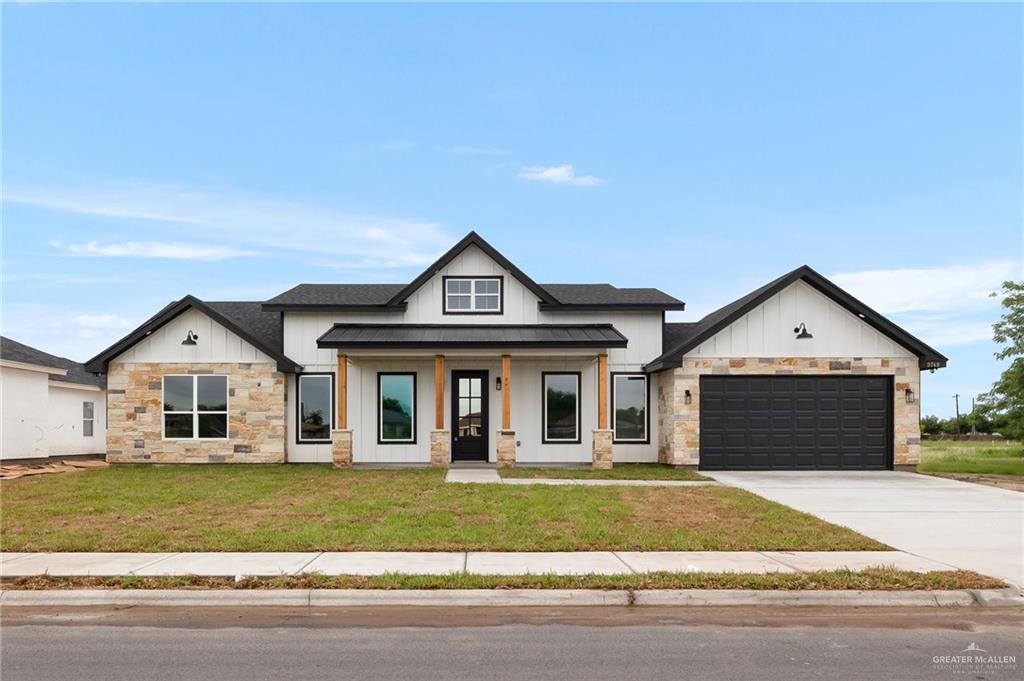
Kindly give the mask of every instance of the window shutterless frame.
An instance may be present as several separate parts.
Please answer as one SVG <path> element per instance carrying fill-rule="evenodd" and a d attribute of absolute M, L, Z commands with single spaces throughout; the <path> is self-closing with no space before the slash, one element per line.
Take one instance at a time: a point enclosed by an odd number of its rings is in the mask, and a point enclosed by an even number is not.
<path fill-rule="evenodd" d="M 581 444 L 581 372 L 574 372 L 559 371 L 555 372 L 542 372 L 541 388 L 542 392 L 541 398 L 542 416 L 542 444 Z M 569 376 L 575 378 L 575 438 L 548 438 L 548 412 L 547 387 L 548 377 Z"/>
<path fill-rule="evenodd" d="M 496 276 L 442 276 L 442 313 L 446 315 L 503 315 L 504 289 L 504 276 L 498 275 Z M 451 295 L 467 298 L 469 302 L 469 308 L 463 309 L 453 309 L 449 307 L 449 281 L 456 282 L 469 282 L 468 293 L 454 293 Z M 496 294 L 478 291 L 477 282 L 497 282 L 498 286 L 497 295 L 497 308 L 476 308 L 478 296 L 492 296 Z"/>
<path fill-rule="evenodd" d="M 296 444 L 331 444 L 330 433 L 327 439 L 303 439 L 301 435 L 302 415 L 302 390 L 301 385 L 303 377 L 330 377 L 330 408 L 329 431 L 334 429 L 336 418 L 336 375 L 331 372 L 308 372 L 296 375 L 296 440 Z"/>
<path fill-rule="evenodd" d="M 179 440 L 222 441 L 230 438 L 230 424 L 229 420 L 230 404 L 230 380 L 227 375 L 215 374 L 169 374 L 161 376 L 161 437 L 165 440 Z M 188 411 L 164 411 L 164 404 L 165 392 L 164 383 L 166 378 L 177 377 L 190 378 L 192 386 L 192 409 Z M 225 381 L 225 410 L 202 411 L 198 410 L 198 379 L 206 377 L 223 377 Z M 225 437 L 199 437 L 199 418 L 200 414 L 223 414 L 225 418 Z M 175 414 L 182 415 L 187 414 L 192 416 L 192 437 L 167 437 L 166 432 L 166 416 Z"/>
<path fill-rule="evenodd" d="M 610 405 L 610 421 L 613 432 L 613 443 L 630 444 L 650 444 L 650 384 L 649 377 L 645 374 L 634 372 L 610 372 L 610 378 L 612 387 Z M 618 378 L 629 380 L 644 380 L 644 438 L 619 438 L 616 427 L 616 387 Z"/>
<path fill-rule="evenodd" d="M 83 437 L 94 437 L 95 409 L 94 402 L 90 401 L 83 401 L 83 430 L 82 428 Z"/>
<path fill-rule="evenodd" d="M 377 418 L 377 443 L 384 445 L 397 445 L 416 444 L 417 429 L 416 425 L 417 405 L 417 372 L 377 372 L 377 396 L 376 400 Z M 406 376 L 412 379 L 411 389 L 412 395 L 411 412 L 411 439 L 384 439 L 383 432 L 384 409 L 382 407 L 382 379 L 388 376 Z"/>

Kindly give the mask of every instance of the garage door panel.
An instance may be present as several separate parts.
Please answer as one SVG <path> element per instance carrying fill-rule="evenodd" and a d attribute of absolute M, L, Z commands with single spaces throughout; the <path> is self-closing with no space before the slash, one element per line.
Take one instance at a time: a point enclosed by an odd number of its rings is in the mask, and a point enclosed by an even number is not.
<path fill-rule="evenodd" d="M 890 466 L 892 443 L 892 416 L 891 379 L 886 377 L 788 376 L 717 376 L 702 377 L 700 388 L 700 429 L 701 467 L 711 469 L 884 469 Z"/>

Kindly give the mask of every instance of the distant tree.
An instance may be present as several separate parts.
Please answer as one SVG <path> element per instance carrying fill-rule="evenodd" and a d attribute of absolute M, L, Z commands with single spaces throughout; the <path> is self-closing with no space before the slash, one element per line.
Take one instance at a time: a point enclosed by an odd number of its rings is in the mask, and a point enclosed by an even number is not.
<path fill-rule="evenodd" d="M 977 413 L 998 425 L 998 432 L 1009 438 L 1018 439 L 1024 438 L 1024 282 L 1007 281 L 1003 283 L 1002 299 L 1003 315 L 993 326 L 993 339 L 1002 346 L 994 355 L 1000 359 L 1011 359 L 1011 363 L 988 392 L 979 396 Z"/>
<path fill-rule="evenodd" d="M 929 435 L 935 435 L 942 432 L 943 421 L 939 417 L 932 415 L 921 417 L 920 424 L 921 433 Z"/>

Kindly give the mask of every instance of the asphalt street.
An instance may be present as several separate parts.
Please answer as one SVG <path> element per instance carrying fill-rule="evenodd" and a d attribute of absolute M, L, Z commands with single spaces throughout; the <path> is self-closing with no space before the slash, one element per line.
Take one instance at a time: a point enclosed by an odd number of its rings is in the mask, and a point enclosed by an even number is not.
<path fill-rule="evenodd" d="M 912 611 L 797 609 L 658 608 L 462 609 L 431 608 L 345 609 L 95 609 L 61 610 L 6 608 L 0 633 L 0 673 L 4 681 L 46 680 L 152 681 L 191 679 L 238 681 L 329 679 L 510 679 L 587 679 L 756 679 L 767 681 L 802 679 L 1018 679 L 1024 676 L 1023 614 L 1017 609 L 924 609 Z M 991 662 L 965 676 L 965 665 L 942 660 L 980 648 L 987 658 L 1013 656 L 1016 663 Z"/>

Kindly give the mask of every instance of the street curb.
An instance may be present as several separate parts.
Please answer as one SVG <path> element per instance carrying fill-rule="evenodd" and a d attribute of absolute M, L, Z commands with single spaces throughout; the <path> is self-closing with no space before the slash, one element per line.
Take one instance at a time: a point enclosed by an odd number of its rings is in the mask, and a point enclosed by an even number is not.
<path fill-rule="evenodd" d="M 317 589 L 243 590 L 123 590 L 68 589 L 64 590 L 0 590 L 0 604 L 8 607 L 101 606 L 202 607 L 270 606 L 291 607 L 441 606 L 447 607 L 584 606 L 700 606 L 911 607 L 1024 607 L 1024 598 L 1012 589 L 932 591 L 765 591 L 743 590 L 653 590 L 631 591 L 571 589 L 425 590 Z"/>

